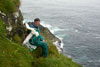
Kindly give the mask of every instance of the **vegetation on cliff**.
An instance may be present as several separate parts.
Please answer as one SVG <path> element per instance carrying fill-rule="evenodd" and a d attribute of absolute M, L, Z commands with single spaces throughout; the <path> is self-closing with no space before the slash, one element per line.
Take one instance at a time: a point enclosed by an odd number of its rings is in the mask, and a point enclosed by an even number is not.
<path fill-rule="evenodd" d="M 41 57 L 41 49 L 40 47 L 35 50 L 31 53 L 30 51 L 29 53 L 29 49 L 24 46 L 23 48 L 20 44 L 16 43 L 13 42 L 8 39 L 7 40 L 5 26 L 6 26 L 1 20 L 0 23 L 0 67 L 80 67 L 82 66 L 78 64 L 74 62 L 73 62 L 71 58 L 68 58 L 64 56 L 61 54 L 59 54 L 56 48 L 49 40 L 49 39 L 47 40 L 48 44 L 49 52 L 49 56 L 46 58 Z"/>
<path fill-rule="evenodd" d="M 6 26 L 0 19 L 0 67 L 31 67 L 31 64 L 33 60 L 33 58 L 31 54 L 27 48 L 23 47 L 19 44 L 13 42 L 9 40 L 6 36 L 6 32 L 5 27 Z"/>
<path fill-rule="evenodd" d="M 16 7 L 19 7 L 20 3 L 20 0 L 0 0 L 0 10 L 5 13 L 8 14 L 13 12 L 16 11 Z"/>

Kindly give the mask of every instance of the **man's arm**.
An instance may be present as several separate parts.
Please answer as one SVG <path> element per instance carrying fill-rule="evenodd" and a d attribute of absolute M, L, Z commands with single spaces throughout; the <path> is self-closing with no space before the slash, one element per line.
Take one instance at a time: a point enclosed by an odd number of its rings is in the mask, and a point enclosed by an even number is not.
<path fill-rule="evenodd" d="M 32 34 L 35 34 L 37 38 L 39 35 L 39 33 L 34 30 L 34 28 L 29 27 L 29 26 L 26 22 L 25 24 L 26 28 L 32 31 Z"/>

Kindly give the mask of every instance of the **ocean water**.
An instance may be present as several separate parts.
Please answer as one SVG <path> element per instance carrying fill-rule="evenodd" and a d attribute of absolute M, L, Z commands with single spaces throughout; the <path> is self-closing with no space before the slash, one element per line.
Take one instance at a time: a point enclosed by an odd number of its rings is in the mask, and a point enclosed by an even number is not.
<path fill-rule="evenodd" d="M 85 67 L 100 67 L 100 1 L 98 0 L 21 0 L 21 6 L 20 8 L 24 17 L 24 19 L 30 20 L 34 20 L 34 18 L 39 17 L 41 20 L 41 24 L 49 28 L 51 32 L 62 39 L 64 43 L 64 49 L 63 53 L 65 56 L 69 56 L 73 58 L 73 62 L 74 61 L 80 64 L 81 64 Z"/>

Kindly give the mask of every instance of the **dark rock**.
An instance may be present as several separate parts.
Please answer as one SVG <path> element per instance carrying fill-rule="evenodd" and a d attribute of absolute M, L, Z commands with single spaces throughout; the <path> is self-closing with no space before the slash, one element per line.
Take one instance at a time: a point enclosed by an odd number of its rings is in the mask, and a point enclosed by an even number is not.
<path fill-rule="evenodd" d="M 45 34 L 50 41 L 53 42 L 57 41 L 61 42 L 61 40 L 57 38 L 54 34 L 53 35 L 47 27 L 43 27 L 42 25 L 38 26 L 40 27 L 41 34 Z"/>

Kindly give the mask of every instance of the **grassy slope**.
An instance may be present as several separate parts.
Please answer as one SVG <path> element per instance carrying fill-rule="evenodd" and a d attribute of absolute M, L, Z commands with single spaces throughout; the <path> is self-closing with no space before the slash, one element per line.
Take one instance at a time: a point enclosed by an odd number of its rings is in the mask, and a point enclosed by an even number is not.
<path fill-rule="evenodd" d="M 4 25 L 2 21 L 0 21 L 0 67 L 32 67 L 30 66 L 35 67 L 81 67 L 81 66 L 71 61 L 73 60 L 66 57 L 61 54 L 59 54 L 57 50 L 56 49 L 56 48 L 53 44 L 49 42 L 49 40 L 47 40 L 48 42 L 49 54 L 50 55 L 46 58 L 44 58 L 40 57 L 41 49 L 42 48 L 38 48 L 34 51 L 32 52 L 34 53 L 30 53 L 28 49 L 24 47 L 23 47 L 19 44 L 13 42 L 7 39 L 6 37 L 5 24 Z"/>
<path fill-rule="evenodd" d="M 0 21 L 0 67 L 21 67 L 19 66 L 24 67 L 31 67 L 31 65 L 33 58 L 28 49 L 24 47 L 20 46 L 20 45 L 8 40 L 6 37 L 6 35 L 5 26 L 1 20 Z"/>

